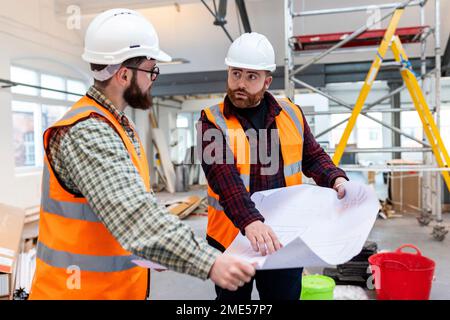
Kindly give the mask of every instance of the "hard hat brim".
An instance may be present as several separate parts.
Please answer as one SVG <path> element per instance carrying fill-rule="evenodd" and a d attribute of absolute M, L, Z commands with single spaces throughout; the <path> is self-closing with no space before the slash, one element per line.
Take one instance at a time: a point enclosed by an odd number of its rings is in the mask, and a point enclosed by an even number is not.
<path fill-rule="evenodd" d="M 87 62 L 91 63 L 107 65 L 114 64 L 119 64 L 131 58 L 137 57 L 141 56 L 153 59 L 162 62 L 169 62 L 173 60 L 168 54 L 161 50 L 156 51 L 154 48 L 140 48 L 130 52 L 126 52 L 122 53 L 118 52 L 108 55 L 100 53 L 94 52 L 85 51 L 82 56 L 82 59 Z"/>
<path fill-rule="evenodd" d="M 155 56 L 150 56 L 150 58 L 152 58 L 158 61 L 163 62 L 170 62 L 172 61 L 172 57 L 168 55 L 168 54 L 161 50 L 160 50 L 158 54 Z"/>
<path fill-rule="evenodd" d="M 255 70 L 261 70 L 273 72 L 276 68 L 276 64 L 269 65 L 263 66 L 254 65 L 239 63 L 231 61 L 230 60 L 226 58 L 225 60 L 225 64 L 230 67 L 246 69 Z"/>

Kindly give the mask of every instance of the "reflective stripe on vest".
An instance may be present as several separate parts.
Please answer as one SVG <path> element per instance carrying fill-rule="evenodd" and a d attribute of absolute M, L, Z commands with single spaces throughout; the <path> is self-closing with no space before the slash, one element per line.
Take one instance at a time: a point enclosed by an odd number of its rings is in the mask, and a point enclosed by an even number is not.
<path fill-rule="evenodd" d="M 285 165 L 284 168 L 284 176 L 287 177 L 297 173 L 301 173 L 302 171 L 302 161 L 298 161 L 298 162 L 288 165 Z"/>
<path fill-rule="evenodd" d="M 84 271 L 107 272 L 115 272 L 127 270 L 137 266 L 131 261 L 141 259 L 134 255 L 124 256 L 96 256 L 77 254 L 70 253 L 68 252 L 55 250 L 48 247 L 41 242 L 38 242 L 37 249 L 37 257 L 47 264 L 57 268 L 67 269 L 72 266 L 78 267 Z"/>
<path fill-rule="evenodd" d="M 41 199 L 43 210 L 46 212 L 58 215 L 67 218 L 87 221 L 92 222 L 98 222 L 100 221 L 97 216 L 92 210 L 92 209 L 88 204 L 75 202 L 59 201 L 50 198 L 48 188 L 43 188 L 42 193 L 42 199 Z M 50 182 L 50 174 L 47 165 L 44 165 L 43 172 L 43 184 L 47 186 Z"/>
<path fill-rule="evenodd" d="M 303 128 L 299 121 L 298 117 L 297 117 L 295 112 L 292 108 L 292 107 L 287 101 L 283 100 L 277 100 L 283 109 L 284 110 L 288 113 L 290 117 L 294 122 L 298 131 L 301 135 L 303 139 Z"/>
<path fill-rule="evenodd" d="M 216 123 L 219 127 L 225 136 L 229 135 L 228 134 L 228 129 L 223 115 L 220 111 L 220 106 L 218 105 L 216 105 L 210 108 L 210 109 L 216 120 Z"/>
<path fill-rule="evenodd" d="M 208 195 L 207 199 L 208 201 L 208 205 L 219 211 L 224 211 L 223 207 L 220 205 L 219 200 L 209 195 Z"/>

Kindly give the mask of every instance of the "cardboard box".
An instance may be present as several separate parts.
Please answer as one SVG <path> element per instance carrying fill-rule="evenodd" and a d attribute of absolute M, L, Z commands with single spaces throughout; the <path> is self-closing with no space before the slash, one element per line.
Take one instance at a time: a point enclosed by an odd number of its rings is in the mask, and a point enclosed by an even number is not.
<path fill-rule="evenodd" d="M 0 299 L 12 299 L 12 293 L 14 285 L 14 276 L 15 265 L 16 265 L 25 217 L 25 211 L 21 209 L 1 204 L 0 205 L 0 267 L 1 285 Z"/>
<path fill-rule="evenodd" d="M 375 171 L 368 171 L 368 184 L 375 184 L 376 175 Z"/>
<path fill-rule="evenodd" d="M 0 272 L 10 274 L 13 272 L 19 249 L 19 244 L 21 239 L 25 216 L 25 211 L 21 209 L 1 204 L 0 205 Z"/>
<path fill-rule="evenodd" d="M 392 204 L 395 211 L 402 212 L 421 212 L 421 175 L 419 171 L 412 170 L 405 172 L 388 172 L 388 197 Z M 419 165 L 422 163 L 409 161 L 400 159 L 396 159 L 387 162 L 388 165 L 395 166 L 412 166 Z"/>

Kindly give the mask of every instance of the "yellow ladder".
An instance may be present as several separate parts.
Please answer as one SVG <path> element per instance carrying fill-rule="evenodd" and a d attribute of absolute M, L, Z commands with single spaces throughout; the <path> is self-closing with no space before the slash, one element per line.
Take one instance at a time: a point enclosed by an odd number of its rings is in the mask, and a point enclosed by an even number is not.
<path fill-rule="evenodd" d="M 386 31 L 373 63 L 372 64 L 353 110 L 343 134 L 333 156 L 333 162 L 338 165 L 345 150 L 350 135 L 356 123 L 357 118 L 362 110 L 373 83 L 380 69 L 381 64 L 390 45 L 396 61 L 402 65 L 400 73 L 413 101 L 415 107 L 421 120 L 426 135 L 438 165 L 441 168 L 448 168 L 450 164 L 450 158 L 433 117 L 417 79 L 413 71 L 407 55 L 398 36 L 394 36 L 400 17 L 405 9 L 396 10 Z M 440 171 L 447 186 L 450 192 L 450 175 L 449 171 Z"/>

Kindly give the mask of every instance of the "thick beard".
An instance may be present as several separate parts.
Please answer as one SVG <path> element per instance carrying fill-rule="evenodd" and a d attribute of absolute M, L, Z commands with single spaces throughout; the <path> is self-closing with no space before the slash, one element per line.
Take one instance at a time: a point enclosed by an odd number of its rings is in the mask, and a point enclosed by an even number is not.
<path fill-rule="evenodd" d="M 261 90 L 254 94 L 251 94 L 245 90 L 238 89 L 234 90 L 231 90 L 227 85 L 227 94 L 230 100 L 236 108 L 247 108 L 256 106 L 263 98 L 266 90 L 264 87 Z M 248 97 L 245 99 L 237 98 L 236 95 L 238 92 L 243 93 Z"/>
<path fill-rule="evenodd" d="M 152 104 L 152 100 L 149 91 L 143 94 L 136 81 L 136 74 L 134 73 L 129 87 L 125 91 L 123 95 L 124 100 L 126 101 L 129 106 L 135 109 L 146 110 L 150 108 Z"/>

